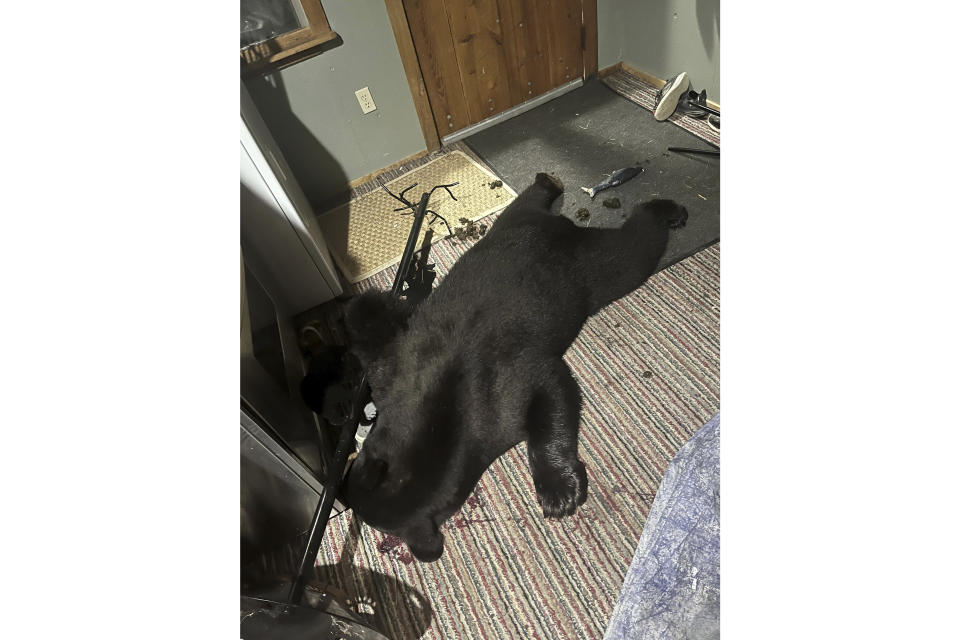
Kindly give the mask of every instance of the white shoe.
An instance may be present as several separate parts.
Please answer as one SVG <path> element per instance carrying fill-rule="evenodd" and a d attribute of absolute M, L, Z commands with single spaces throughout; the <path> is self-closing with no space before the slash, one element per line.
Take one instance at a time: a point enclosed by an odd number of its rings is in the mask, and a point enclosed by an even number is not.
<path fill-rule="evenodd" d="M 674 112 L 680 99 L 684 94 L 689 86 L 689 80 L 685 72 L 682 72 L 670 80 L 658 91 L 655 102 L 654 115 L 655 120 L 662 121 L 670 117 Z"/>

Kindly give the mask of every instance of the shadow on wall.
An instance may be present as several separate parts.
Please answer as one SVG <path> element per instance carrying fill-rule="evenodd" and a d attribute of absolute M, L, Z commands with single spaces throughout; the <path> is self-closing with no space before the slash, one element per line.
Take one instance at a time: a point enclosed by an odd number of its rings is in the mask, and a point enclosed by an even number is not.
<path fill-rule="evenodd" d="M 293 112 L 281 75 L 276 73 L 247 79 L 245 84 L 259 114 L 280 151 L 292 176 L 302 191 L 313 212 L 317 216 L 349 201 L 350 187 L 347 175 L 336 159 Z M 323 240 L 332 253 L 336 247 L 346 247 L 349 227 L 334 225 L 323 230 Z M 341 283 L 346 285 L 347 281 L 341 272 Z M 291 259 L 275 255 L 276 260 Z M 340 272 L 340 264 L 335 266 Z M 296 286 L 292 283 L 286 286 Z"/>
<path fill-rule="evenodd" d="M 624 62 L 663 79 L 668 79 L 683 71 L 687 72 L 693 90 L 707 89 L 709 98 L 718 101 L 720 96 L 719 77 L 719 0 L 697 0 L 695 4 L 676 2 L 647 2 L 627 3 L 624 20 L 627 26 L 624 47 Z"/>
<path fill-rule="evenodd" d="M 284 82 L 280 72 L 246 79 L 245 83 L 252 98 L 292 171 L 296 180 L 316 213 L 320 213 L 348 200 L 349 181 L 340 165 L 293 112 Z"/>
<path fill-rule="evenodd" d="M 713 58 L 715 43 L 719 37 L 720 23 L 720 7 L 719 0 L 696 0 L 696 14 L 700 35 L 708 58 Z"/>

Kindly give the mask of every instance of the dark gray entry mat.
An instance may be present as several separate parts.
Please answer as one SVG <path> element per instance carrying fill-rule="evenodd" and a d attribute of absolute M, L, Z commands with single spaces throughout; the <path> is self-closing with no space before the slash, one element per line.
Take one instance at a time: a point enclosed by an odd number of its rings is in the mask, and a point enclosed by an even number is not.
<path fill-rule="evenodd" d="M 582 87 L 516 117 L 473 135 L 464 140 L 500 177 L 518 191 L 530 184 L 539 170 L 551 173 L 563 180 L 566 191 L 554 204 L 553 211 L 584 225 L 599 227 L 618 227 L 635 203 L 654 198 L 670 198 L 686 206 L 690 214 L 686 227 L 675 232 L 659 267 L 664 268 L 718 241 L 720 236 L 720 157 L 667 152 L 667 147 L 676 146 L 709 149 L 709 145 L 693 134 L 670 122 L 655 122 L 652 113 L 617 94 L 598 80 L 590 80 Z M 630 165 L 641 165 L 644 172 L 623 185 L 600 192 L 593 200 L 579 188 L 595 186 L 616 170 Z M 602 200 L 618 197 L 622 208 L 612 209 L 602 206 Z M 575 212 L 585 207 L 591 215 L 588 219 L 579 220 Z"/>

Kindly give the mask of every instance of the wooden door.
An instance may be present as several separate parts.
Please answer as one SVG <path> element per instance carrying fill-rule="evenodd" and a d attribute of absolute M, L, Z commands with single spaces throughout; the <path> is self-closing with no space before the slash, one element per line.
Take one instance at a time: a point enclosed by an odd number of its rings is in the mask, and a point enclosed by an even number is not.
<path fill-rule="evenodd" d="M 583 37 L 581 0 L 402 0 L 427 94 L 439 135 L 446 136 L 583 76 Z"/>

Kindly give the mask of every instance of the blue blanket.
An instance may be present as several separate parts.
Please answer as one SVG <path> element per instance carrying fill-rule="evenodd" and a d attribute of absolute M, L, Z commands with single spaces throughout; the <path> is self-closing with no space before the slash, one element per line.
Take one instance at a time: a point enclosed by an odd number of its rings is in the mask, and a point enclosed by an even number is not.
<path fill-rule="evenodd" d="M 607 630 L 604 640 L 681 640 L 720 639 L 719 518 L 720 514 L 719 448 L 720 430 L 718 414 L 699 430 L 680 450 L 670 464 L 656 496 Z"/>

